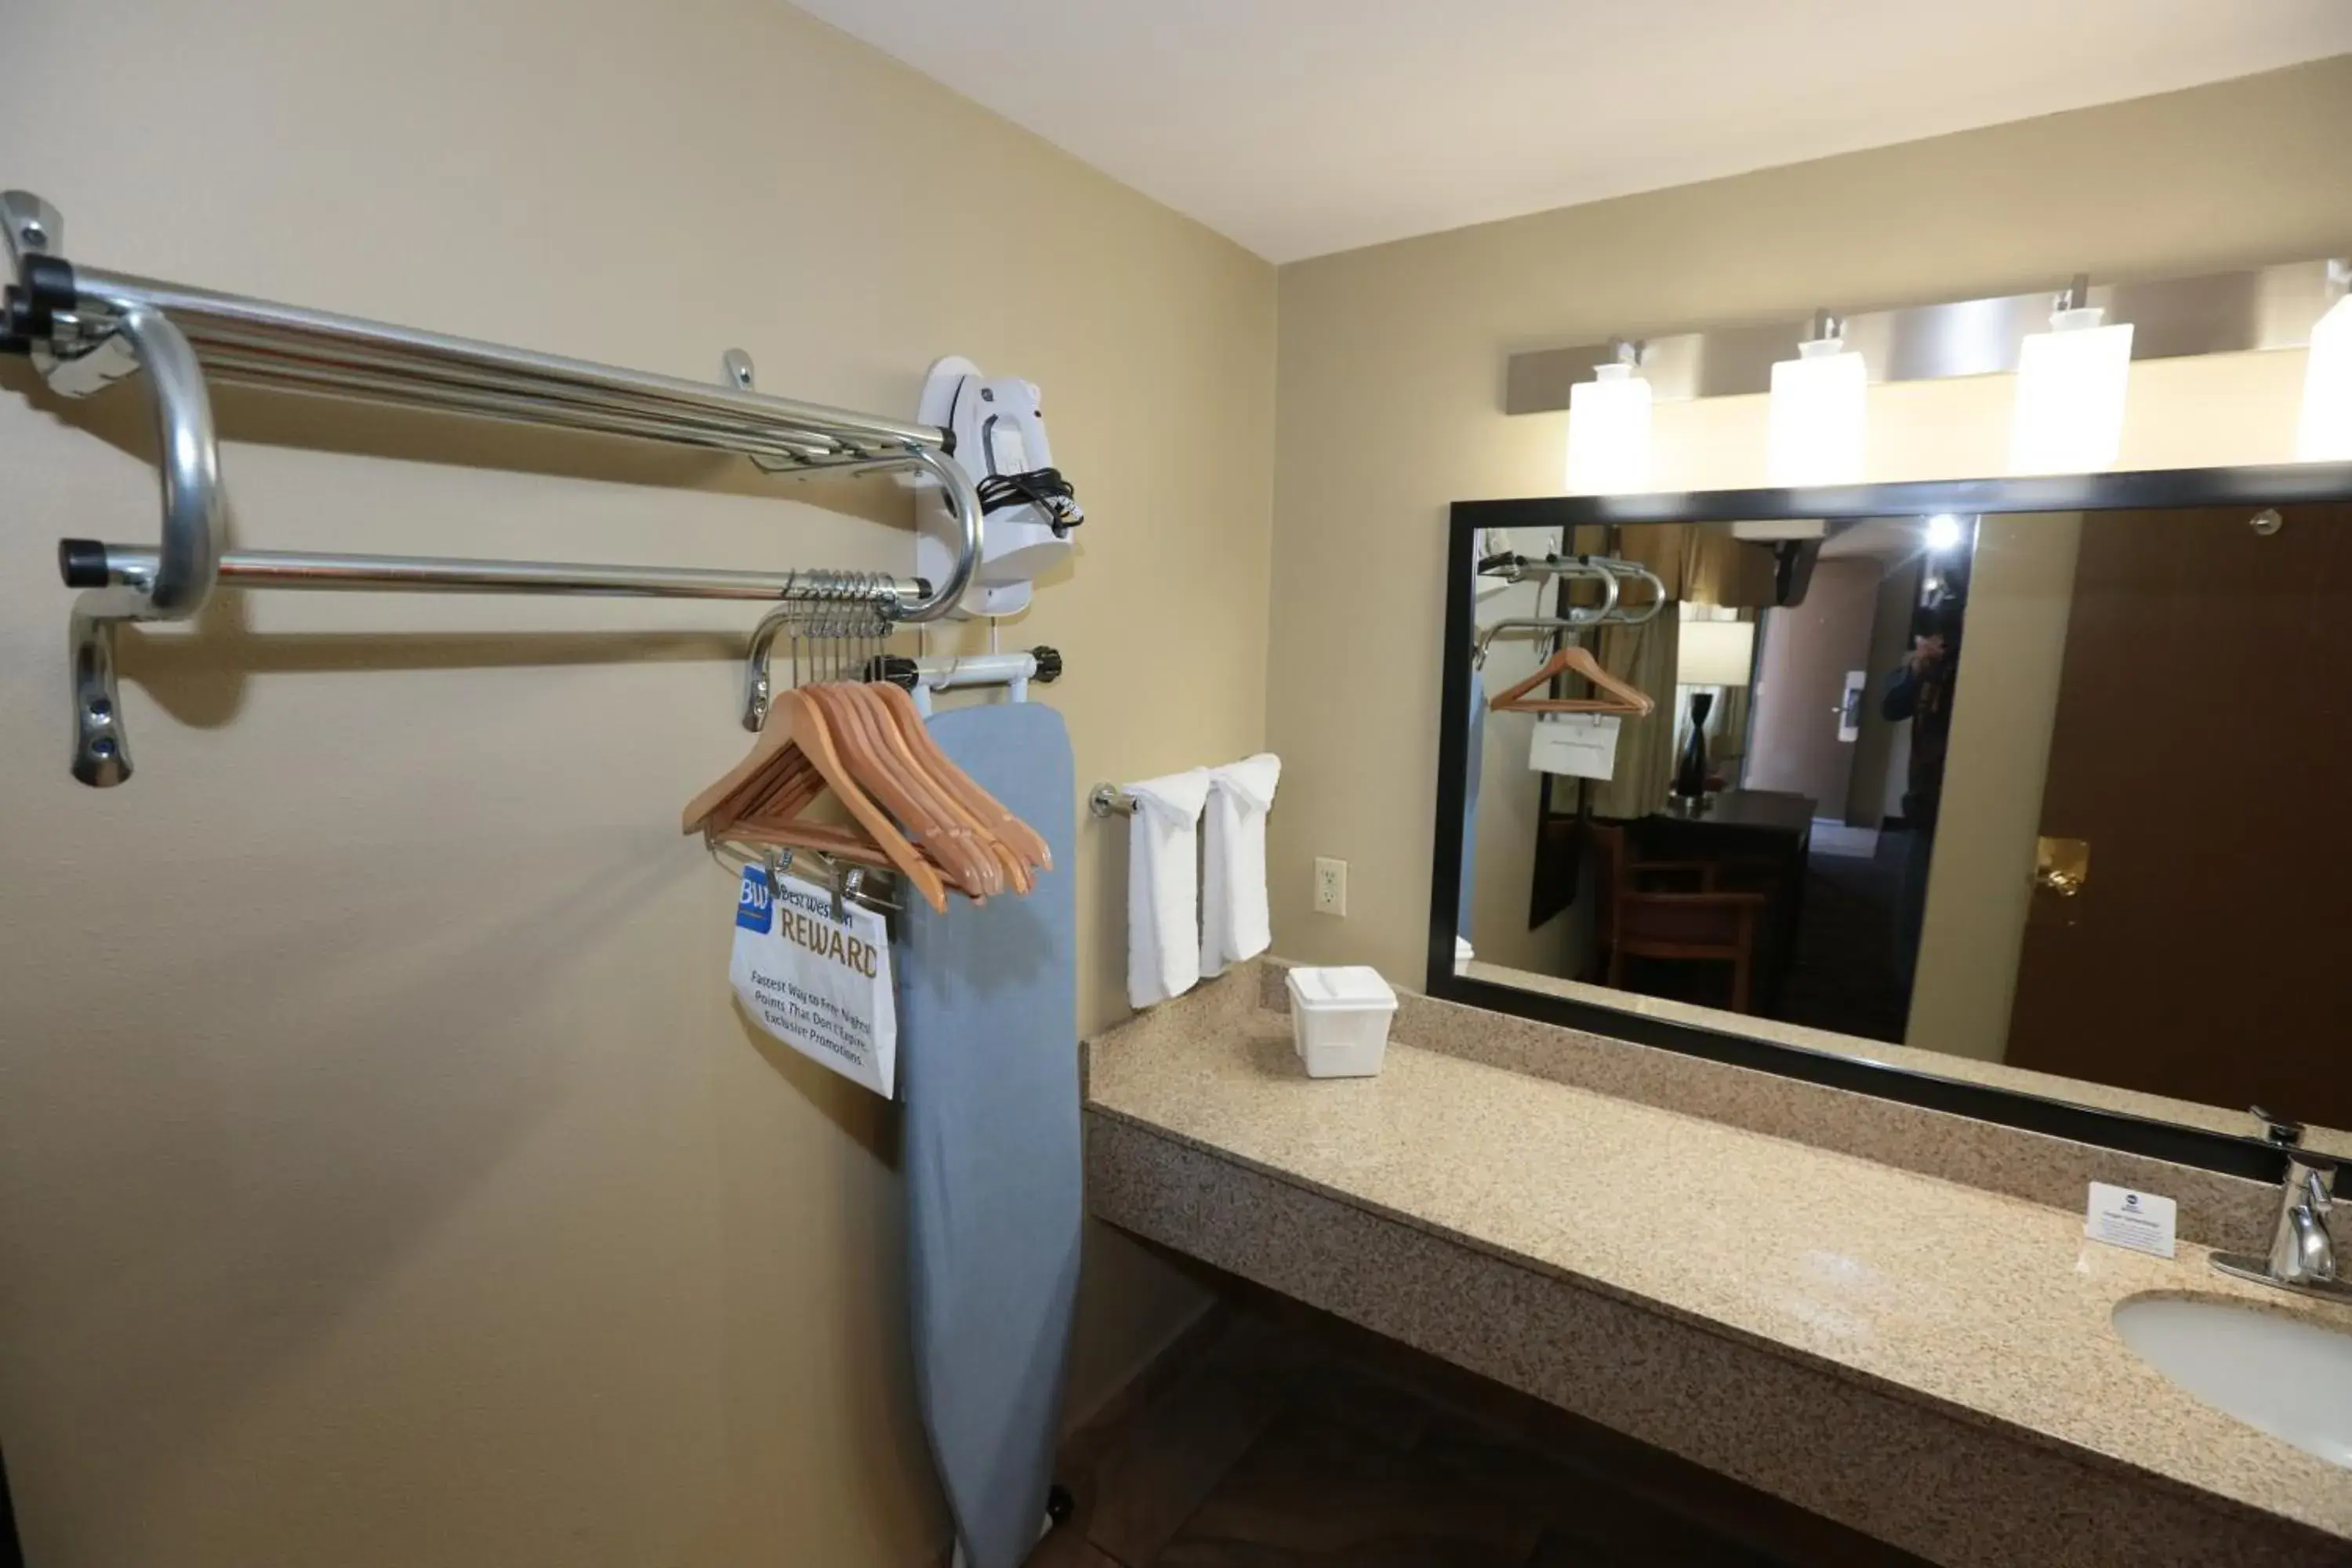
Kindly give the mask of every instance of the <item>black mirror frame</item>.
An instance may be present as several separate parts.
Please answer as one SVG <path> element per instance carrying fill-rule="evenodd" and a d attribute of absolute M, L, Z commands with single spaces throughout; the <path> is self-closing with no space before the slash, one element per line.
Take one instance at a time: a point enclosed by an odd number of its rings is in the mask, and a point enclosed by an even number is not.
<path fill-rule="evenodd" d="M 1475 532 L 1483 529 L 1542 530 L 1614 524 L 2098 510 L 2352 501 L 2352 462 L 2284 466 L 2120 472 L 2098 475 L 1920 482 L 1812 489 L 1742 490 L 1456 501 L 1450 510 L 1426 993 L 1433 997 L 2115 1150 L 2266 1182 L 2283 1180 L 2284 1156 L 2265 1142 L 1929 1074 L 1850 1056 L 1820 1051 L 1458 975 L 1454 969 L 1463 857 Z"/>

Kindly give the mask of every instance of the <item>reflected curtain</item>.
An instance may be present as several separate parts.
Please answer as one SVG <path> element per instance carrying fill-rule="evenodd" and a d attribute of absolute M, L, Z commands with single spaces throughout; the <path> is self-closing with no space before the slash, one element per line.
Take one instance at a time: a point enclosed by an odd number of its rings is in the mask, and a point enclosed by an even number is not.
<path fill-rule="evenodd" d="M 1606 527 L 1588 524 L 1574 531 L 1573 552 L 1582 553 L 1611 553 L 1643 565 L 1660 576 L 1666 599 L 1704 605 L 1759 611 L 1775 604 L 1775 560 L 1770 547 L 1737 539 L 1727 522 L 1626 525 L 1619 528 L 1612 548 Z M 1588 585 L 1574 595 L 1577 604 L 1598 602 L 1598 592 Z"/>
<path fill-rule="evenodd" d="M 1668 796 L 1675 759 L 1675 668 L 1678 647 L 1677 606 L 1670 604 L 1650 621 L 1637 626 L 1601 626 L 1592 651 L 1604 668 L 1651 696 L 1656 706 L 1648 717 L 1622 719 L 1612 778 L 1594 785 L 1591 808 L 1598 817 L 1623 819 L 1637 817 L 1664 807 Z"/>
<path fill-rule="evenodd" d="M 1696 605 L 1759 610 L 1775 604 L 1775 561 L 1770 549 L 1735 538 L 1728 523 L 1681 525 L 1675 597 Z"/>

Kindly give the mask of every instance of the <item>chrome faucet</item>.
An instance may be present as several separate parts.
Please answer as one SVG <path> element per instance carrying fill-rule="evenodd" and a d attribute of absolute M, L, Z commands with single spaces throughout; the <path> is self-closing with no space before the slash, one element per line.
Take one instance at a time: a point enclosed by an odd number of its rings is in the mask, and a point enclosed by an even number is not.
<path fill-rule="evenodd" d="M 2339 1279 L 2327 1216 L 2335 1205 L 2334 1185 L 2339 1165 L 2334 1158 L 2300 1149 L 2301 1124 L 2273 1119 L 2257 1108 L 2253 1113 L 2265 1121 L 2270 1141 L 2285 1151 L 2287 1163 L 2279 1209 L 2266 1256 L 2215 1254 L 2211 1265 L 2221 1272 L 2305 1294 L 2352 1301 L 2352 1283 Z"/>
<path fill-rule="evenodd" d="M 2280 1218 L 2272 1244 L 2269 1263 L 2273 1277 L 2291 1281 L 2336 1279 L 2336 1274 L 2331 1235 L 2325 1217 L 2333 1207 L 2332 1184 L 2336 1168 L 2332 1163 L 2322 1168 L 2294 1159 L 2290 1163 Z"/>

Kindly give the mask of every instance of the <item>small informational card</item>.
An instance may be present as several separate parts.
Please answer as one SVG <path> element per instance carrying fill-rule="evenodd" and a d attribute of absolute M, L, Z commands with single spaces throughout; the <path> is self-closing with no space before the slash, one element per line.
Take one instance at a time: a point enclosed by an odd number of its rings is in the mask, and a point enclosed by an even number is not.
<path fill-rule="evenodd" d="M 745 868 L 739 893 L 730 978 L 741 1006 L 764 1031 L 797 1051 L 887 1099 L 895 1093 L 896 1023 L 887 930 L 882 914 L 848 902 L 836 921 L 829 893 L 786 878 L 773 889 L 762 866 Z"/>
<path fill-rule="evenodd" d="M 2089 1238 L 2167 1258 L 2175 1258 L 2177 1203 L 2170 1198 L 2104 1184 L 2091 1183 L 2084 1231 Z"/>
<path fill-rule="evenodd" d="M 1560 713 L 1542 715 L 1534 726 L 1530 746 L 1530 767 L 1536 771 L 1605 781 L 1612 778 L 1621 720 L 1612 715 Z"/>

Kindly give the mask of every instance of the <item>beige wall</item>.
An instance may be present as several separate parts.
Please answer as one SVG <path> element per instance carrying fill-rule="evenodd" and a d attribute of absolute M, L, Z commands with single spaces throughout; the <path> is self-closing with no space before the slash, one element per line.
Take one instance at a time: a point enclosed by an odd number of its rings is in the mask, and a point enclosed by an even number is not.
<path fill-rule="evenodd" d="M 943 1538 L 904 1355 L 893 1118 L 871 1098 L 746 1033 L 724 982 L 732 882 L 675 832 L 677 807 L 747 744 L 733 717 L 746 611 L 713 606 L 226 595 L 197 632 L 128 639 L 125 699 L 140 776 L 103 794 L 67 779 L 58 534 L 152 537 L 155 500 L 132 406 L 66 408 L 27 395 L 19 365 L 0 384 L 0 1058 L 8 1132 L 0 1148 L 0 1428 L 29 1556 L 46 1567 L 913 1565 Z M 1089 508 L 1077 565 L 1005 639 L 1061 647 L 1080 784 L 1247 753 L 1264 742 L 1276 282 L 1270 267 L 772 0 L 162 5 L 42 0 L 11 7 L 0 174 L 61 205 L 72 253 L 94 263 L 703 378 L 739 343 L 782 394 L 909 414 L 925 364 L 951 351 L 1044 384 L 1058 458 Z M 747 565 L 907 565 L 906 499 L 882 480 L 803 492 L 719 462 L 349 412 L 296 417 L 227 405 L 236 534 L 245 543 Z M 1143 1253 L 1094 1238 L 1079 1397 L 1100 1394 L 1202 1300 Z M 1078 855 L 1083 1023 L 1118 1012 L 1119 849 L 1089 823 Z"/>
<path fill-rule="evenodd" d="M 2031 880 L 2072 605 L 2081 512 L 1985 517 L 1978 530 L 1919 957 L 1904 1043 L 1987 1061 L 2002 1060 L 2032 891 Z"/>
<path fill-rule="evenodd" d="M 2074 273 L 2160 275 L 2337 252 L 2347 244 L 2343 150 L 2352 133 L 2352 56 L 2264 77 L 1457 231 L 1299 263 L 1281 272 L 1277 517 L 1268 714 L 1271 744 L 1286 757 L 1283 807 L 1272 821 L 1269 858 L 1277 949 L 1303 959 L 1373 963 L 1397 981 L 1421 983 L 1425 954 L 1446 505 L 1456 499 L 1559 492 L 1566 416 L 1505 417 L 1499 411 L 1504 360 L 1513 349 L 1688 325 L 2040 288 Z M 2134 467 L 2277 460 L 2290 455 L 2302 354 L 2293 352 L 2136 365 L 2124 462 Z M 1999 472 L 2005 458 L 2010 384 L 1996 377 L 1874 388 L 1868 478 L 1887 479 Z M 1764 398 L 1661 405 L 1654 433 L 1658 489 L 1765 483 Z M 1349 919 L 1309 915 L 1310 858 L 1320 854 L 1350 862 Z"/>

